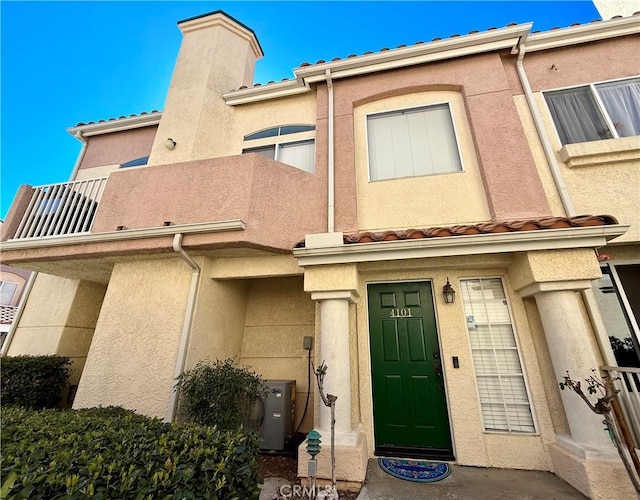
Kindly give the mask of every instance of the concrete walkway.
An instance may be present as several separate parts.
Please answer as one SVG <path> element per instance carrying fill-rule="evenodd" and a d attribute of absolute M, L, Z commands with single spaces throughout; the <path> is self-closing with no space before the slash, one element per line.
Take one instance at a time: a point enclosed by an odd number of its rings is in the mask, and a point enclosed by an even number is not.
<path fill-rule="evenodd" d="M 451 465 L 451 474 L 445 479 L 432 483 L 419 483 L 398 479 L 384 472 L 378 465 L 377 460 L 369 460 L 365 483 L 356 500 L 583 500 L 587 498 L 567 483 L 549 472 L 473 467 Z M 280 478 L 266 478 L 260 496 L 260 500 L 289 499 L 299 499 L 304 497 L 295 494 L 287 480 Z"/>
<path fill-rule="evenodd" d="M 418 483 L 395 478 L 381 469 L 376 460 L 369 460 L 366 479 L 357 500 L 433 500 L 437 499 L 456 500 L 547 500 L 584 500 L 586 497 L 560 478 L 549 472 L 473 467 L 451 465 L 451 474 L 443 480 L 432 483 Z"/>

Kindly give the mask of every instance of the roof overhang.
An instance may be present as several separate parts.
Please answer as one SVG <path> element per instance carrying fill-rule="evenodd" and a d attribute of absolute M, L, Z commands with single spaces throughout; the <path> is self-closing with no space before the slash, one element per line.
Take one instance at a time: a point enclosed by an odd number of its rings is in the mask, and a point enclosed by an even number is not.
<path fill-rule="evenodd" d="M 326 80 L 328 70 L 333 80 L 411 66 L 425 63 L 505 49 L 515 50 L 521 38 L 526 36 L 530 31 L 532 22 L 499 29 L 495 29 L 484 32 L 454 37 L 442 40 L 384 51 L 325 63 L 299 67 L 294 69 L 295 80 L 227 92 L 222 95 L 228 105 L 237 105 L 296 94 L 308 91 L 310 84 Z"/>
<path fill-rule="evenodd" d="M 555 29 L 540 33 L 532 33 L 527 39 L 526 47 L 528 52 L 557 48 L 584 43 L 593 42 L 618 37 L 631 35 L 640 33 L 640 16 L 635 15 L 629 17 L 617 18 L 606 21 L 601 21 L 560 29 Z"/>
<path fill-rule="evenodd" d="M 606 245 L 608 241 L 625 233 L 629 225 L 610 225 L 515 232 L 415 239 L 348 244 L 341 244 L 316 248 L 294 248 L 293 253 L 301 267 L 318 265 L 399 260 L 438 257 L 474 255 L 579 248 L 599 248 Z"/>
<path fill-rule="evenodd" d="M 76 137 L 87 137 L 104 134 L 129 130 L 137 128 L 145 127 L 159 124 L 162 114 L 161 112 L 153 112 L 151 113 L 104 121 L 76 126 L 67 129 L 67 132 Z"/>

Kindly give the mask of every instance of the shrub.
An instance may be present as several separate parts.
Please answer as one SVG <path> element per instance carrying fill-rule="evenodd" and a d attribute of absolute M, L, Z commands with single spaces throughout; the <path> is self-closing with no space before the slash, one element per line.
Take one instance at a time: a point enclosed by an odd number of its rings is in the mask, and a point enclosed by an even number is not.
<path fill-rule="evenodd" d="M 241 432 L 219 431 L 215 428 L 193 425 L 166 424 L 157 419 L 148 418 L 120 408 L 111 407 L 85 410 L 51 410 L 37 411 L 20 408 L 2 408 L 2 451 L 0 460 L 3 482 L 0 497 L 10 500 L 19 498 L 168 499 L 195 499 L 244 500 L 258 497 L 259 473 L 257 436 Z"/>
<path fill-rule="evenodd" d="M 1 376 L 0 383 L 2 404 L 9 406 L 21 406 L 35 409 L 54 408 L 59 404 L 62 391 L 67 385 L 70 372 L 70 360 L 66 357 L 52 355 L 50 356 L 27 356 L 5 357 L 1 358 Z"/>
<path fill-rule="evenodd" d="M 265 397 L 266 393 L 266 385 L 263 379 L 257 374 L 244 367 L 238 366 L 233 358 L 211 362 L 200 361 L 193 369 L 185 371 L 177 380 L 177 389 L 181 394 L 179 414 L 188 421 L 206 425 L 215 425 L 221 429 L 236 430 L 244 423 L 249 421 L 256 402 Z"/>

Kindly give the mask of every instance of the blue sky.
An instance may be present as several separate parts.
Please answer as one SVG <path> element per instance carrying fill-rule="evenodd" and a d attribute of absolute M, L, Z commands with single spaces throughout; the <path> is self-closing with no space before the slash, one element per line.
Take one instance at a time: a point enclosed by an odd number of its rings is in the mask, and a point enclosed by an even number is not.
<path fill-rule="evenodd" d="M 306 1 L 235 1 L 231 2 L 191 1 L 34 2 L 2 0 L 0 4 L 1 114 L 0 218 L 4 219 L 20 184 L 38 185 L 67 181 L 82 145 L 65 131 L 76 124 L 162 109 L 181 39 L 176 22 L 220 8 L 254 30 L 265 53 L 256 68 L 255 83 L 293 77 L 292 69 L 303 63 L 363 53 L 422 41 L 517 23 L 534 22 L 534 30 L 542 31 L 575 23 L 587 23 L 600 17 L 592 2 L 579 0 L 497 1 Z"/>

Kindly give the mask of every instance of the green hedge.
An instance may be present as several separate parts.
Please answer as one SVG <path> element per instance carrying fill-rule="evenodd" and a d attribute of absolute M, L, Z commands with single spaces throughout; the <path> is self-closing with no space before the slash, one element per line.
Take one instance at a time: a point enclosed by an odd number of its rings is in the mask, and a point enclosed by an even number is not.
<path fill-rule="evenodd" d="M 51 355 L 53 356 L 28 356 L 2 357 L 0 361 L 1 367 L 1 376 L 0 381 L 2 406 L 21 406 L 35 409 L 56 408 L 60 401 L 62 390 L 67 386 L 70 372 L 70 361 L 67 357 Z"/>
<path fill-rule="evenodd" d="M 96 499 L 232 499 L 245 500 L 258 497 L 259 472 L 257 435 L 241 432 L 218 431 L 215 427 L 169 424 L 121 409 L 111 407 L 85 410 L 50 410 L 36 411 L 19 408 L 1 408 L 2 417 L 0 469 L 3 483 L 0 497 L 9 499 L 89 498 Z"/>

